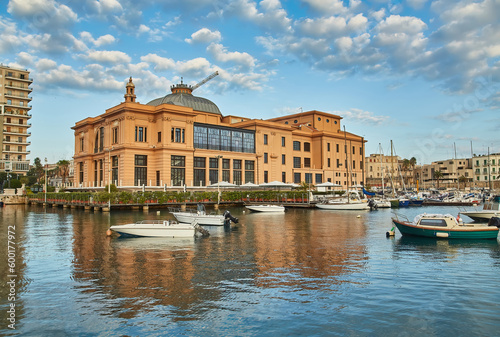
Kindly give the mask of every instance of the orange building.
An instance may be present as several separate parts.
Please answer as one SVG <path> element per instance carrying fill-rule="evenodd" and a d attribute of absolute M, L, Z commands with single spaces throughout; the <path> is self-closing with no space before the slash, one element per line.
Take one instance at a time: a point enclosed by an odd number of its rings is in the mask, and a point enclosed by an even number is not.
<path fill-rule="evenodd" d="M 193 87 L 182 83 L 171 87 L 172 93 L 145 104 L 136 102 L 135 87 L 131 78 L 126 86 L 125 101 L 96 117 L 90 117 L 76 123 L 73 128 L 75 136 L 75 186 L 83 188 L 103 187 L 110 181 L 119 187 L 126 188 L 136 187 L 207 186 L 222 180 L 239 185 L 251 182 L 257 184 L 274 181 L 299 184 L 304 181 L 315 184 L 329 181 L 344 186 L 363 183 L 364 138 L 341 130 L 340 122 L 343 117 L 318 111 L 311 111 L 265 120 L 233 116 L 223 116 L 216 105 L 210 100 L 192 95 Z"/>

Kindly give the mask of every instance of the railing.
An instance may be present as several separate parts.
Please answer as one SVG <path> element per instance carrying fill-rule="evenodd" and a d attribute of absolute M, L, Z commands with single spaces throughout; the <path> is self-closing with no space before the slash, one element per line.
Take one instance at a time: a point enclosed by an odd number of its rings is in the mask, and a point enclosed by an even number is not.
<path fill-rule="evenodd" d="M 30 91 L 30 93 L 33 89 L 29 87 L 25 87 L 17 86 L 13 84 L 5 84 L 5 87 L 8 88 L 12 88 L 16 89 Z"/>

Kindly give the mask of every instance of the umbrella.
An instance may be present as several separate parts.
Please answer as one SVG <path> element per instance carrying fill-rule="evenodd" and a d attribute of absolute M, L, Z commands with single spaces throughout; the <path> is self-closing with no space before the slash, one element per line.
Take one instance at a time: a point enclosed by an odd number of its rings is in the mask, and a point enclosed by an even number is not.
<path fill-rule="evenodd" d="M 209 187 L 236 187 L 237 185 L 224 181 L 220 181 L 222 182 L 215 183 L 208 186 Z"/>
<path fill-rule="evenodd" d="M 330 182 L 326 181 L 328 182 L 321 183 L 316 185 L 316 187 L 341 187 L 341 185 Z"/>
<path fill-rule="evenodd" d="M 273 182 L 259 184 L 259 186 L 266 187 L 291 187 L 291 185 L 284 183 L 280 181 L 271 181 Z"/>

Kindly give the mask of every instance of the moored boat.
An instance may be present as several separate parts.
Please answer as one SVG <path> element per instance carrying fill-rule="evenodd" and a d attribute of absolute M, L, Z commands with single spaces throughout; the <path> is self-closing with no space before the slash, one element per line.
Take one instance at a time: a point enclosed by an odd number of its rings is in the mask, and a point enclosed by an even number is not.
<path fill-rule="evenodd" d="M 245 207 L 250 210 L 255 212 L 259 212 L 278 213 L 282 213 L 285 211 L 285 207 L 280 205 L 275 205 L 265 204 L 267 205 L 261 204 L 263 205 L 246 205 Z"/>
<path fill-rule="evenodd" d="M 238 219 L 232 216 L 229 211 L 224 212 L 224 214 L 207 214 L 205 208 L 203 204 L 198 204 L 196 212 L 184 211 L 175 211 L 171 212 L 178 221 L 182 223 L 190 223 L 196 220 L 199 225 L 220 226 L 225 225 L 229 225 L 231 221 L 238 224 Z"/>
<path fill-rule="evenodd" d="M 404 235 L 438 238 L 461 239 L 496 239 L 498 235 L 500 223 L 500 218 L 495 218 L 487 224 L 467 223 L 463 223 L 459 217 L 456 218 L 449 214 L 428 214 L 424 213 L 419 215 L 412 221 L 400 219 L 397 214 L 391 219 L 403 236 Z"/>
<path fill-rule="evenodd" d="M 116 225 L 110 227 L 111 230 L 120 234 L 145 237 L 193 237 L 196 233 L 198 231 L 206 235 L 208 232 L 200 227 L 196 222 L 190 223 L 178 223 L 174 221 L 164 220 L 143 220 L 132 224 Z"/>
<path fill-rule="evenodd" d="M 476 221 L 487 221 L 493 217 L 500 217 L 500 195 L 495 195 L 485 202 L 483 206 L 483 210 L 474 211 L 470 211 L 460 212 L 460 214 L 465 215 L 472 219 Z"/>

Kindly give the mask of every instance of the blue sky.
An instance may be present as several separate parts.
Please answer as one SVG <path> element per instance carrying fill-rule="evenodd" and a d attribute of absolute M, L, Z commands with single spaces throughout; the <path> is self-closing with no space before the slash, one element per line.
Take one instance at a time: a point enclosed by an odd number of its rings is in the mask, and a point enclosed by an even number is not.
<path fill-rule="evenodd" d="M 371 1 L 307 0 L 298 1 L 202 0 L 29 0 L 12 0 L 2 3 L 0 10 L 0 62 L 6 65 L 29 69 L 34 80 L 30 158 L 47 157 L 50 162 L 72 158 L 74 138 L 71 128 L 76 122 L 89 116 L 96 116 L 123 100 L 127 78 L 133 76 L 138 102 L 145 103 L 169 93 L 169 88 L 183 77 L 185 83 L 193 85 L 218 69 L 220 75 L 195 91 L 195 95 L 207 98 L 217 104 L 223 114 L 265 119 L 308 110 L 318 110 L 340 115 L 347 131 L 364 136 L 367 141 L 366 154 L 377 153 L 381 143 L 384 154 L 390 152 L 390 139 L 394 142 L 396 154 L 405 158 L 416 157 L 419 164 L 456 157 L 467 157 L 474 153 L 500 152 L 498 108 L 500 104 L 500 0 L 468 1 L 444 0 Z"/>

